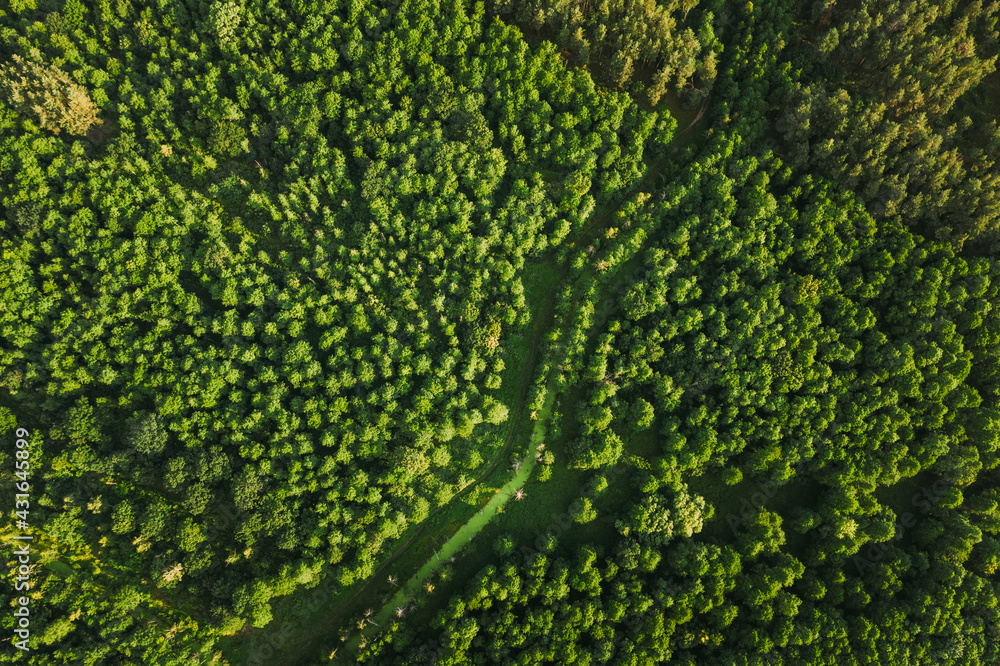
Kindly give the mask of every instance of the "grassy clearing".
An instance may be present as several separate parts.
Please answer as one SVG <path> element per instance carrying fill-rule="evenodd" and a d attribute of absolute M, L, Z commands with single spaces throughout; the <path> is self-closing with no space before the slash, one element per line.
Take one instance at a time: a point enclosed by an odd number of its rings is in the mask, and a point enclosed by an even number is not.
<path fill-rule="evenodd" d="M 764 480 L 751 478 L 747 475 L 736 485 L 728 485 L 724 482 L 721 470 L 714 469 L 689 481 L 690 491 L 703 497 L 715 509 L 712 518 L 706 522 L 701 533 L 704 538 L 719 544 L 731 544 L 744 529 L 743 523 L 761 508 L 776 513 L 786 520 L 795 507 L 812 508 L 817 506 L 824 487 L 820 484 L 798 477 L 794 478 L 783 485 L 775 487 Z M 784 529 L 788 551 L 793 555 L 801 556 L 812 537 L 808 534 L 803 535 L 793 531 L 785 525 Z"/>
<path fill-rule="evenodd" d="M 904 478 L 892 485 L 876 489 L 875 496 L 880 505 L 888 507 L 895 513 L 898 529 L 902 530 L 899 545 L 912 545 L 921 521 L 929 515 L 936 499 L 940 497 L 937 491 L 942 490 L 945 484 L 935 486 L 942 478 L 932 473 L 924 471 L 911 478 Z"/>

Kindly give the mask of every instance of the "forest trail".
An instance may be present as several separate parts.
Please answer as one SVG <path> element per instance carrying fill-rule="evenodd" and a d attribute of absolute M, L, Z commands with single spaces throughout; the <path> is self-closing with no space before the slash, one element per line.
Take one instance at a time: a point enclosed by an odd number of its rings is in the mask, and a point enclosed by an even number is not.
<path fill-rule="evenodd" d="M 498 489 L 486 505 L 467 522 L 425 563 L 421 569 L 402 586 L 394 597 L 385 604 L 375 615 L 375 627 L 380 626 L 391 619 L 399 608 L 410 608 L 419 596 L 422 584 L 468 545 L 472 540 L 500 511 L 503 506 L 512 499 L 527 481 L 536 464 L 534 448 L 543 442 L 545 436 L 547 419 L 551 413 L 556 393 L 550 392 L 533 429 L 528 451 L 514 477 Z M 350 643 L 342 657 L 352 654 L 359 646 L 362 636 L 358 635 Z"/>

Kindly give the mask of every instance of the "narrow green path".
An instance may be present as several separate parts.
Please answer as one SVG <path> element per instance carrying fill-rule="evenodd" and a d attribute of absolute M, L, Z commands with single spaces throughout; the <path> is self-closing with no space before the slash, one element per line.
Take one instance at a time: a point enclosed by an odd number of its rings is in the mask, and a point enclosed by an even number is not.
<path fill-rule="evenodd" d="M 371 617 L 362 615 L 358 620 L 358 624 L 368 624 L 366 628 L 358 633 L 337 655 L 336 661 L 346 663 L 359 646 L 363 638 L 375 632 L 399 613 L 399 609 L 409 610 L 414 604 L 419 604 L 423 591 L 423 585 L 465 547 L 469 545 L 473 539 L 502 509 L 505 504 L 513 499 L 517 501 L 517 492 L 523 488 L 536 464 L 535 448 L 544 442 L 547 420 L 551 413 L 555 399 L 555 393 L 550 391 L 533 429 L 528 452 L 511 480 L 498 489 L 486 505 L 466 523 L 425 563 L 421 569 L 402 586 L 393 598 Z"/>

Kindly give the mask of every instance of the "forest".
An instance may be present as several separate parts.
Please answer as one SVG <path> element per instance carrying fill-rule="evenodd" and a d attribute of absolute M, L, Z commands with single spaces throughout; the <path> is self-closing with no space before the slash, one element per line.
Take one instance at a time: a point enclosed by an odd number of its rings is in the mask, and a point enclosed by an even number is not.
<path fill-rule="evenodd" d="M 0 663 L 109 665 L 613 665 L 1000 664 L 1000 233 L 1000 1 L 774 0 L 766 3 L 720 0 L 12 0 L 0 12 L 0 468 L 5 500 Z M 30 535 L 28 565 L 14 548 Z"/>

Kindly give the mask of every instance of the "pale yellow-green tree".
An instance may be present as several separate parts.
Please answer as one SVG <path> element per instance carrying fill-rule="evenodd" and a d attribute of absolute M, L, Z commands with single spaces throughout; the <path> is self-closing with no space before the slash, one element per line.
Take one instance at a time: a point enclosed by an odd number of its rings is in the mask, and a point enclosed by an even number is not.
<path fill-rule="evenodd" d="M 91 99 L 85 88 L 75 82 L 63 71 L 33 58 L 24 58 L 15 54 L 10 62 L 0 67 L 0 93 L 14 109 L 36 119 L 42 128 L 50 130 L 57 134 L 64 130 L 70 134 L 85 135 L 89 129 L 99 122 L 99 108 Z"/>

